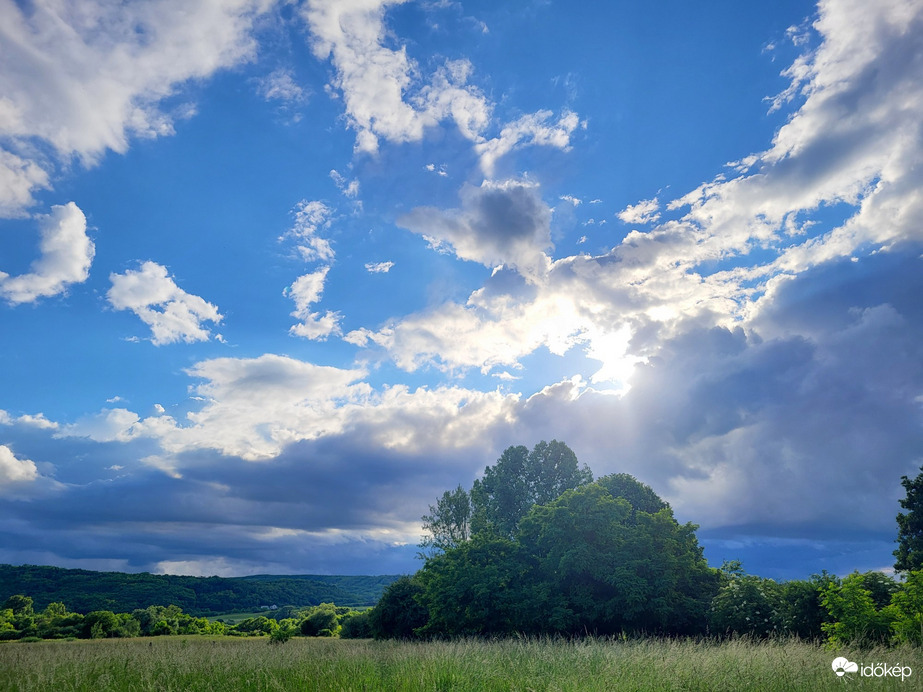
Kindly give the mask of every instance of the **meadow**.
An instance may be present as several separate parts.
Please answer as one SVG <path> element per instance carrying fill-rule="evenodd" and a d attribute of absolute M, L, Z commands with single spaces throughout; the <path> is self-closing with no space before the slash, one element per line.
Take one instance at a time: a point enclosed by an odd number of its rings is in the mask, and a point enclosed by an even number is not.
<path fill-rule="evenodd" d="M 758 690 L 762 692 L 843 689 L 908 690 L 921 688 L 917 679 L 871 678 L 855 673 L 842 680 L 833 673 L 831 661 L 842 654 L 857 662 L 907 666 L 923 677 L 923 650 L 902 648 L 831 652 L 819 645 L 795 640 L 753 642 L 743 639 L 731 641 L 639 639 L 635 640 L 471 640 L 416 642 L 299 638 L 273 646 L 264 638 L 175 637 L 11 643 L 0 644 L 0 689 L 12 692 L 125 691 L 194 692 L 294 690 L 303 691 L 414 691 L 418 690 L 499 691 L 592 691 L 613 690 L 687 691 Z"/>

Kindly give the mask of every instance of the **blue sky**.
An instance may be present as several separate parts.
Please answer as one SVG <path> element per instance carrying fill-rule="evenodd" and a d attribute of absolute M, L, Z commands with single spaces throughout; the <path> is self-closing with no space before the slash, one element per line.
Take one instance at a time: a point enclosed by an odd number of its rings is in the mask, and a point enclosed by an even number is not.
<path fill-rule="evenodd" d="M 630 472 L 670 501 L 679 520 L 696 522 L 710 563 L 739 558 L 750 572 L 779 578 L 890 567 L 902 474 L 915 475 L 923 462 L 923 273 L 923 37 L 923 8 L 916 2 L 636 3 L 197 0 L 0 2 L 0 444 L 0 562 L 225 576 L 259 573 L 390 573 L 415 571 L 421 516 L 444 489 L 469 484 L 510 445 L 564 439 L 596 474 Z"/>

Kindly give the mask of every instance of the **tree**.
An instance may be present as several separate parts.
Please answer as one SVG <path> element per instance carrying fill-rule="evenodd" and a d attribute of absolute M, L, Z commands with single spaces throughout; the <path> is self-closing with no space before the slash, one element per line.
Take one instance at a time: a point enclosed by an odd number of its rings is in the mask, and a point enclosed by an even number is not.
<path fill-rule="evenodd" d="M 338 619 L 336 610 L 336 606 L 332 603 L 324 603 L 314 607 L 300 625 L 301 633 L 306 636 L 333 636 L 338 631 Z"/>
<path fill-rule="evenodd" d="M 708 606 L 717 588 L 717 574 L 708 567 L 694 534 L 695 526 L 691 524 L 679 525 L 666 507 L 655 513 L 638 512 L 632 519 L 632 506 L 625 499 L 613 497 L 601 484 L 592 483 L 565 492 L 553 503 L 533 507 L 521 524 L 519 540 L 528 556 L 536 562 L 540 587 L 535 589 L 538 598 L 544 598 L 540 608 L 546 615 L 548 632 L 571 634 L 589 632 L 612 634 L 627 631 L 690 634 L 704 631 Z"/>
<path fill-rule="evenodd" d="M 864 586 L 864 575 L 854 572 L 845 578 L 840 585 L 830 584 L 825 589 L 821 600 L 831 617 L 831 622 L 824 623 L 822 627 L 828 638 L 829 643 L 835 645 L 865 645 L 871 643 L 880 644 L 889 638 L 892 613 L 891 608 L 877 609 L 871 591 Z"/>
<path fill-rule="evenodd" d="M 615 498 L 622 498 L 630 503 L 633 517 L 640 511 L 652 514 L 664 509 L 669 509 L 669 504 L 663 500 L 648 486 L 638 481 L 634 476 L 624 473 L 618 473 L 605 476 L 595 481 L 605 488 Z"/>
<path fill-rule="evenodd" d="M 779 629 L 785 633 L 795 635 L 804 639 L 818 639 L 823 637 L 823 624 L 830 621 L 829 615 L 821 602 L 823 592 L 830 585 L 838 586 L 840 580 L 824 571 L 820 574 L 814 574 L 807 580 L 791 580 L 781 584 L 781 602 L 779 606 Z"/>
<path fill-rule="evenodd" d="M 764 638 L 777 631 L 781 622 L 782 590 L 779 584 L 772 580 L 749 575 L 733 576 L 721 588 L 712 601 L 709 616 L 709 623 L 713 633 L 717 635 L 733 634 L 746 634 L 757 637 Z"/>
<path fill-rule="evenodd" d="M 577 457 L 565 443 L 554 440 L 536 444 L 531 452 L 524 446 L 511 446 L 504 451 L 495 465 L 486 467 L 482 478 L 474 482 L 470 496 L 472 507 L 471 534 L 492 533 L 503 538 L 514 538 L 521 520 L 534 505 L 550 503 L 567 490 L 584 485 L 592 481 L 592 474 L 587 466 L 579 467 Z"/>
<path fill-rule="evenodd" d="M 3 609 L 11 609 L 14 615 L 20 616 L 21 615 L 29 616 L 33 615 L 33 599 L 28 596 L 18 594 L 9 597 L 3 605 Z"/>
<path fill-rule="evenodd" d="M 470 535 L 471 505 L 468 493 L 460 485 L 453 491 L 446 491 L 437 501 L 436 505 L 429 505 L 430 513 L 422 517 L 423 529 L 428 532 L 419 545 L 423 549 L 422 556 L 429 557 L 456 547 L 468 540 Z"/>
<path fill-rule="evenodd" d="M 370 620 L 368 611 L 352 611 L 344 616 L 341 622 L 341 626 L 340 637 L 346 639 L 366 639 L 372 637 Z"/>
<path fill-rule="evenodd" d="M 898 571 L 914 571 L 923 569 L 923 466 L 920 473 L 912 480 L 905 476 L 901 477 L 901 482 L 906 492 L 906 497 L 899 501 L 901 506 L 906 512 L 900 512 L 896 518 L 898 525 L 898 549 L 893 553 L 897 559 L 893 568 Z"/>
<path fill-rule="evenodd" d="M 440 636 L 487 636 L 506 635 L 533 630 L 533 609 L 536 602 L 529 590 L 529 567 L 518 544 L 509 539 L 487 535 L 478 537 L 429 560 L 417 576 L 423 590 L 419 599 L 428 609 L 430 619 L 420 634 Z"/>
<path fill-rule="evenodd" d="M 907 574 L 898 591 L 893 595 L 891 607 L 893 618 L 891 625 L 895 640 L 899 643 L 923 644 L 923 571 L 914 571 Z"/>
<path fill-rule="evenodd" d="M 376 606 L 369 611 L 369 622 L 372 636 L 376 639 L 410 639 L 419 637 L 418 630 L 426 625 L 429 617 L 428 611 L 419 601 L 424 589 L 415 577 L 403 576 L 388 586 Z"/>

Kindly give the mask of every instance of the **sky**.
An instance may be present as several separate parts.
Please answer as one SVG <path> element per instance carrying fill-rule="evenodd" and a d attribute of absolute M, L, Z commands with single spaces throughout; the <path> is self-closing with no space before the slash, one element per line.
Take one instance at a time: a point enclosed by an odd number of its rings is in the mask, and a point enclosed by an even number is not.
<path fill-rule="evenodd" d="M 410 573 L 419 568 L 420 517 L 444 490 L 471 484 L 508 446 L 563 439 L 596 475 L 629 472 L 669 501 L 679 522 L 694 522 L 710 565 L 739 558 L 748 572 L 779 579 L 890 568 L 903 475 L 915 476 L 923 463 L 923 8 L 919 0 L 664 3 L 446 0 L 0 0 L 0 562 L 193 575 Z"/>

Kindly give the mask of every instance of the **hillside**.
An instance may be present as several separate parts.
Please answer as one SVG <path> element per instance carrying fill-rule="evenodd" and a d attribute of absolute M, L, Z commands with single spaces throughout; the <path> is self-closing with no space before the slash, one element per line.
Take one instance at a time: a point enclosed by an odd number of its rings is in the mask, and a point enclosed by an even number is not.
<path fill-rule="evenodd" d="M 279 576 L 261 575 L 240 578 L 198 577 L 136 573 L 106 572 L 31 565 L 0 565 L 0 604 L 13 594 L 31 595 L 36 610 L 44 609 L 48 603 L 56 601 L 65 603 L 69 610 L 85 613 L 95 610 L 126 612 L 152 605 L 178 605 L 184 612 L 198 616 L 259 609 L 263 605 L 286 605 L 305 606 L 328 602 L 351 607 L 369 606 L 377 602 L 384 588 L 396 579 L 398 575 L 370 576 L 290 575 Z"/>

